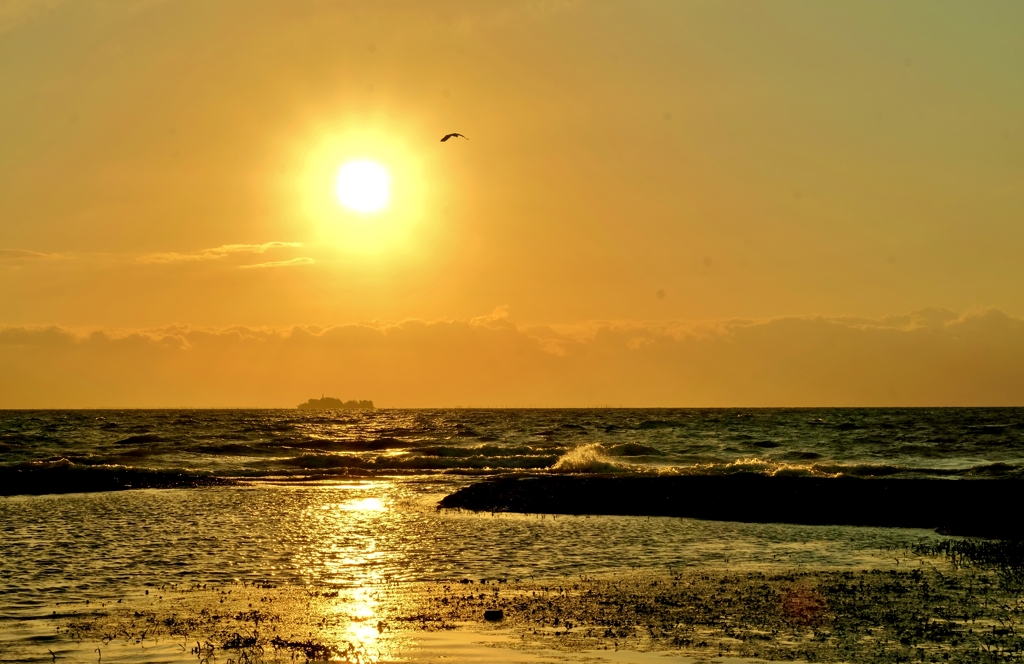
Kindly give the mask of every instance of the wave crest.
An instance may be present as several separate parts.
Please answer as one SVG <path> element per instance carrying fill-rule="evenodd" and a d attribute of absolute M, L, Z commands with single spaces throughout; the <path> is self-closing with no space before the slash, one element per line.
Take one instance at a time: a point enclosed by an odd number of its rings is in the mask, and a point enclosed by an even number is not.
<path fill-rule="evenodd" d="M 613 462 L 605 455 L 604 449 L 600 443 L 592 443 L 575 446 L 561 456 L 551 468 L 551 472 L 570 473 L 615 473 L 628 472 L 631 468 Z"/>

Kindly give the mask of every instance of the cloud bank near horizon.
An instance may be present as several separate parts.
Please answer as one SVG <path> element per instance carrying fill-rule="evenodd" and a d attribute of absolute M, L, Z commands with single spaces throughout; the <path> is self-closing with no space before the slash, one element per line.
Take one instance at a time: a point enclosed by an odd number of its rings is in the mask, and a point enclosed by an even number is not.
<path fill-rule="evenodd" d="M 159 407 L 289 407 L 322 393 L 343 398 L 372 399 L 381 407 L 467 407 L 678 406 L 683 407 L 1024 405 L 1024 320 L 993 309 L 958 314 L 938 308 L 878 319 L 803 317 L 685 323 L 603 322 L 569 328 L 520 327 L 508 321 L 503 312 L 467 321 L 417 321 L 318 327 L 202 329 L 181 326 L 146 330 L 74 330 L 57 327 L 0 327 L 0 408 Z"/>

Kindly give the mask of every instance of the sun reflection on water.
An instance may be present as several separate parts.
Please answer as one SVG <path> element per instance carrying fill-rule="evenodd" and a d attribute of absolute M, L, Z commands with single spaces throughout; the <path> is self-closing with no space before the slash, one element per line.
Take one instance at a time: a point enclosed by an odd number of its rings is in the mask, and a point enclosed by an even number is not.
<path fill-rule="evenodd" d="M 386 510 L 387 508 L 383 501 L 379 498 L 375 497 L 370 497 L 357 500 L 348 501 L 339 505 L 340 509 L 348 511 L 381 512 Z"/>
<path fill-rule="evenodd" d="M 295 524 L 296 538 L 303 543 L 297 556 L 303 561 L 303 576 L 308 587 L 331 587 L 337 589 L 337 596 L 329 599 L 324 608 L 324 624 L 334 626 L 327 630 L 329 637 L 339 643 L 349 644 L 359 655 L 359 661 L 376 662 L 391 649 L 383 641 L 385 626 L 379 615 L 380 592 L 389 580 L 386 571 L 400 564 L 401 551 L 382 550 L 379 543 L 381 536 L 399 527 L 392 505 L 394 486 L 387 482 L 369 482 L 345 486 L 344 499 L 309 505 Z M 337 493 L 327 494 L 337 499 Z"/>
<path fill-rule="evenodd" d="M 383 630 L 382 625 L 378 620 L 376 610 L 378 603 L 376 596 L 370 588 L 358 588 L 353 591 L 350 598 L 351 606 L 349 613 L 349 624 L 344 637 L 351 642 L 359 645 L 361 649 L 368 652 L 372 650 L 376 651 L 378 640 Z"/>

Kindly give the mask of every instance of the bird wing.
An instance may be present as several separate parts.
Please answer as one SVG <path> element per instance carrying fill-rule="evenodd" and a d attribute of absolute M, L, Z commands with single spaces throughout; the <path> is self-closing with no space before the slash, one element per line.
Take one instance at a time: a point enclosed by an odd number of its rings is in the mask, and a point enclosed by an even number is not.
<path fill-rule="evenodd" d="M 450 138 L 453 136 L 451 134 L 447 134 L 449 135 L 446 135 L 440 139 L 440 142 L 445 142 Z"/>

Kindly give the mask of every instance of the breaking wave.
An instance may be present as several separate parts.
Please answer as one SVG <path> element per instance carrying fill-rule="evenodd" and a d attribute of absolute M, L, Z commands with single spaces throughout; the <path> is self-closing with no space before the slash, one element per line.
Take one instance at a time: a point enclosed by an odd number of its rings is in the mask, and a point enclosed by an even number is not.
<path fill-rule="evenodd" d="M 611 461 L 605 454 L 603 446 L 597 443 L 579 445 L 571 449 L 559 458 L 550 469 L 553 473 L 616 473 L 629 472 L 630 468 L 625 465 L 621 465 Z"/>

